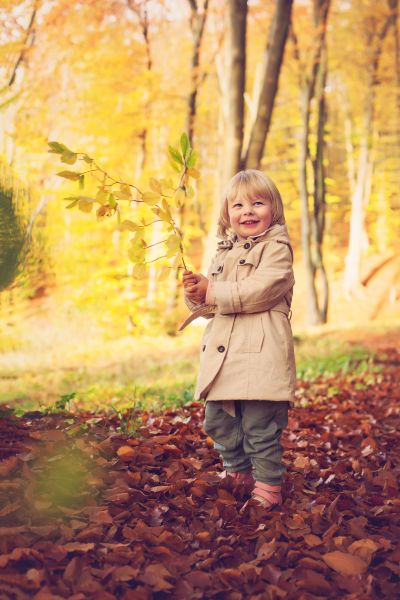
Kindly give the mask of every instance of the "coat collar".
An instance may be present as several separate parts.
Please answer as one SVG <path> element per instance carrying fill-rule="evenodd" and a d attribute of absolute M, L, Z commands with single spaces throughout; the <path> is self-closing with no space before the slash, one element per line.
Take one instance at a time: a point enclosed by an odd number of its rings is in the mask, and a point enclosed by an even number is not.
<path fill-rule="evenodd" d="M 258 236 L 250 236 L 247 238 L 243 238 L 235 234 L 232 235 L 218 243 L 218 251 L 229 250 L 235 246 L 237 247 L 241 247 L 250 242 L 252 246 L 260 242 L 273 240 L 290 245 L 290 241 L 286 225 L 274 224 L 264 233 Z"/>

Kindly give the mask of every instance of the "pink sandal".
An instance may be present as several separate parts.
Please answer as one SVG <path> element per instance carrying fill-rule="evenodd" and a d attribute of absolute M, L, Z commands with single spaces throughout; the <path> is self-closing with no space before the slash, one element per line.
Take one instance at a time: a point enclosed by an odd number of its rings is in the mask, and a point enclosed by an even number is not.
<path fill-rule="evenodd" d="M 251 503 L 255 501 L 258 506 L 265 509 L 265 510 L 269 510 L 274 507 L 282 504 L 283 501 L 281 493 L 281 486 L 277 485 L 277 486 L 270 485 L 259 481 L 255 481 L 255 486 L 253 490 L 251 499 L 246 502 L 243 506 L 241 510 L 242 512 Z"/>
<path fill-rule="evenodd" d="M 226 470 L 219 474 L 219 476 L 222 480 L 226 480 L 234 487 L 241 487 L 246 492 L 250 494 L 254 487 L 255 482 L 251 471 L 246 471 L 230 472 L 226 471 Z"/>

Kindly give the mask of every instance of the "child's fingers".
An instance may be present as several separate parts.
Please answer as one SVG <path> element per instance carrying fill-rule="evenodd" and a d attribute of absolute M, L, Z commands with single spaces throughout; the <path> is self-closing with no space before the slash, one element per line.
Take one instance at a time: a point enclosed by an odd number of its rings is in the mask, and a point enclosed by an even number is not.
<path fill-rule="evenodd" d="M 183 284 L 185 287 L 196 285 L 198 284 L 198 280 L 194 279 L 191 279 L 184 281 Z"/>
<path fill-rule="evenodd" d="M 196 286 L 191 286 L 191 287 L 186 289 L 185 291 L 187 296 L 190 298 L 197 296 L 198 290 Z"/>
<path fill-rule="evenodd" d="M 197 290 L 197 285 L 191 285 L 186 288 L 185 289 L 186 293 L 188 294 L 192 294 L 196 292 Z"/>
<path fill-rule="evenodd" d="M 192 276 L 188 276 L 183 279 L 183 283 L 184 287 L 191 285 L 197 284 L 199 280 L 199 278 L 195 275 L 190 275 Z"/>
<path fill-rule="evenodd" d="M 195 284 L 196 286 L 196 282 L 194 281 L 187 281 L 189 282 L 184 282 L 183 284 L 185 291 L 189 288 L 194 286 Z"/>

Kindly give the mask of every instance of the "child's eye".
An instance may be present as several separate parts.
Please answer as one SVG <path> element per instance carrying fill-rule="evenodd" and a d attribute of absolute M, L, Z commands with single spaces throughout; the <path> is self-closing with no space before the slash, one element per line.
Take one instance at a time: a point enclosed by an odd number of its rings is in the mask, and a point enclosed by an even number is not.
<path fill-rule="evenodd" d="M 264 201 L 258 200 L 253 203 L 255 204 L 259 204 L 263 205 L 265 203 L 263 202 Z"/>
<path fill-rule="evenodd" d="M 233 208 L 240 207 L 243 205 L 240 203 L 235 203 L 234 205 L 233 203 Z"/>

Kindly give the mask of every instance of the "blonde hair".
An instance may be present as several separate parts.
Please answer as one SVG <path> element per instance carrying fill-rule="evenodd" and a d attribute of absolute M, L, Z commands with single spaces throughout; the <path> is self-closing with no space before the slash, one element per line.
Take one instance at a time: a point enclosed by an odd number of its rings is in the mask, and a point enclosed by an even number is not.
<path fill-rule="evenodd" d="M 240 171 L 230 179 L 225 189 L 219 218 L 217 235 L 221 238 L 227 238 L 231 228 L 228 210 L 229 203 L 234 201 L 237 197 L 244 194 L 248 197 L 262 199 L 270 201 L 272 206 L 272 215 L 271 226 L 278 223 L 285 224 L 283 204 L 281 196 L 276 186 L 270 177 L 266 176 L 260 171 L 253 169 L 249 169 Z"/>

